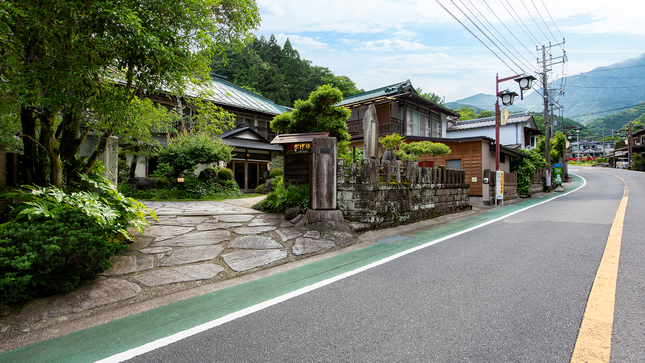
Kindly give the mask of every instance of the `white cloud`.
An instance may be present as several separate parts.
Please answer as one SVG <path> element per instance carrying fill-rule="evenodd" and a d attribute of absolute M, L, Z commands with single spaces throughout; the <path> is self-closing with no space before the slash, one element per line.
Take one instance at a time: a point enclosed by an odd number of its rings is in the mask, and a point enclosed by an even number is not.
<path fill-rule="evenodd" d="M 382 39 L 380 40 L 372 41 L 368 41 L 362 42 L 360 47 L 354 49 L 357 51 L 391 51 L 395 50 L 410 51 L 422 50 L 428 47 L 418 42 L 411 42 L 399 39 Z"/>
<path fill-rule="evenodd" d="M 316 49 L 324 49 L 328 48 L 328 44 L 318 41 L 314 38 L 292 34 L 286 35 L 281 33 L 279 34 L 275 34 L 277 41 L 282 44 L 286 41 L 287 37 L 289 39 L 293 47 L 297 48 Z"/>

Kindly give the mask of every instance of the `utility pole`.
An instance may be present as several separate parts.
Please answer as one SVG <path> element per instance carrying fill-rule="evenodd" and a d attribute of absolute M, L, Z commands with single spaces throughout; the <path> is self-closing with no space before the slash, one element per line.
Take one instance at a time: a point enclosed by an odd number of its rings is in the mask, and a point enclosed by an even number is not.
<path fill-rule="evenodd" d="M 561 56 L 554 59 L 550 54 L 550 49 L 553 47 L 562 45 L 565 43 L 564 38 L 562 43 L 552 45 L 550 42 L 548 47 L 542 44 L 542 57 L 541 64 L 542 74 L 541 72 L 542 79 L 543 101 L 544 106 L 543 111 L 545 126 L 545 159 L 547 166 L 547 172 L 545 184 L 545 189 L 550 192 L 552 188 L 551 183 L 551 175 L 550 144 L 550 132 L 552 127 L 549 126 L 549 103 L 548 80 L 548 72 L 551 71 L 550 67 L 556 64 L 563 63 L 566 61 L 566 53 Z M 549 50 L 549 58 L 547 61 L 547 47 Z M 558 58 L 562 60 L 557 61 Z"/>

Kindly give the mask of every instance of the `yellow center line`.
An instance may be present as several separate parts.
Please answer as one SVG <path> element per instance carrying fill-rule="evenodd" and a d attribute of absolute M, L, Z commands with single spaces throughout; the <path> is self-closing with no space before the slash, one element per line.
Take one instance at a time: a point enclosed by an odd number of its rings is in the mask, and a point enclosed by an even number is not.
<path fill-rule="evenodd" d="M 571 362 L 576 363 L 609 362 L 610 358 L 616 288 L 619 261 L 623 226 L 628 197 L 628 189 L 625 183 L 623 196 L 613 221 L 604 253 L 591 290 L 581 326 L 572 357 Z"/>

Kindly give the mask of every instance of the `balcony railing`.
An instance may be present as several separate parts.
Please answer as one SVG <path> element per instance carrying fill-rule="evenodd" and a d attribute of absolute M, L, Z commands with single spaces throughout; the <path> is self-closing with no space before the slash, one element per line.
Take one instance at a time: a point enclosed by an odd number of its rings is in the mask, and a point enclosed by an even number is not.
<path fill-rule="evenodd" d="M 379 129 L 379 136 L 383 136 L 395 133 L 403 135 L 404 130 L 403 125 L 403 121 L 395 117 L 383 117 L 378 119 Z M 363 136 L 363 129 L 362 120 L 347 121 L 348 127 L 348 133 L 354 138 L 358 138 Z"/>

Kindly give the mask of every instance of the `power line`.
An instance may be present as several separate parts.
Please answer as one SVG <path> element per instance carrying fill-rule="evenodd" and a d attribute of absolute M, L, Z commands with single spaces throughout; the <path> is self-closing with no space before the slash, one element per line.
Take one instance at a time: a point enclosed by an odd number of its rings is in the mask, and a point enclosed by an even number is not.
<path fill-rule="evenodd" d="M 553 18 L 548 10 L 548 9 L 545 4 L 543 0 L 541 0 L 542 3 L 548 14 L 550 18 L 557 30 L 561 37 L 564 38 L 564 37 L 557 26 L 557 25 L 553 19 Z"/>
<path fill-rule="evenodd" d="M 586 73 L 596 72 L 607 71 L 611 71 L 621 69 L 627 69 L 632 68 L 645 67 L 645 65 L 637 65 L 635 66 L 621 67 L 605 69 L 598 69 L 592 70 L 588 72 L 583 72 Z"/>
<path fill-rule="evenodd" d="M 573 117 L 581 117 L 588 116 L 605 113 L 615 111 L 622 110 L 634 107 L 642 106 L 645 105 L 645 103 L 641 103 L 641 104 L 617 108 L 608 110 L 595 112 L 581 115 L 577 115 Z"/>
<path fill-rule="evenodd" d="M 518 42 L 521 45 L 525 48 L 528 53 L 532 53 L 532 51 L 527 48 L 515 35 L 515 32 L 511 31 L 497 15 L 488 4 L 485 0 L 480 0 L 489 10 L 505 28 Z"/>
<path fill-rule="evenodd" d="M 434 0 L 450 15 L 460 24 L 483 45 L 510 69 L 513 70 L 502 58 L 498 55 L 476 35 L 451 12 L 442 4 L 441 4 L 439 0 Z"/>
<path fill-rule="evenodd" d="M 630 86 L 614 87 L 591 86 L 577 86 L 571 85 L 568 87 L 575 88 L 582 88 L 601 89 L 616 89 L 635 88 L 640 88 L 645 87 L 645 85 Z"/>
<path fill-rule="evenodd" d="M 462 0 L 460 0 L 461 4 L 472 14 L 475 19 L 477 19 L 484 29 L 485 29 L 499 42 L 502 47 L 512 54 L 513 50 L 517 55 L 513 56 L 525 67 L 531 68 L 530 62 L 519 53 L 505 38 L 486 17 L 472 2 L 471 0 L 467 0 L 471 5 L 484 20 L 499 36 L 511 49 L 511 50 L 502 43 L 493 33 L 466 5 Z"/>
<path fill-rule="evenodd" d="M 525 4 L 523 0 L 520 0 L 521 4 L 522 4 L 533 21 L 538 29 L 543 35 L 546 39 L 547 40 L 549 39 L 547 35 L 543 32 L 541 28 L 531 13 L 531 12 Z"/>
<path fill-rule="evenodd" d="M 502 0 L 500 0 L 500 1 L 509 14 L 525 33 L 529 38 L 533 36 L 533 41 L 534 39 L 537 46 L 540 42 L 532 33 L 530 30 L 524 23 L 517 13 L 508 0 L 506 0 L 507 3 L 509 8 L 515 13 L 515 17 L 514 17 L 502 2 Z M 519 19 L 522 24 L 521 26 L 517 19 Z M 522 28 L 522 25 L 524 25 L 524 28 Z M 526 31 L 523 29 L 526 28 Z"/>
<path fill-rule="evenodd" d="M 549 32 L 557 44 L 558 40 L 555 37 L 546 23 L 543 17 L 539 11 L 533 0 L 531 0 L 532 3 L 541 20 L 545 27 Z"/>

